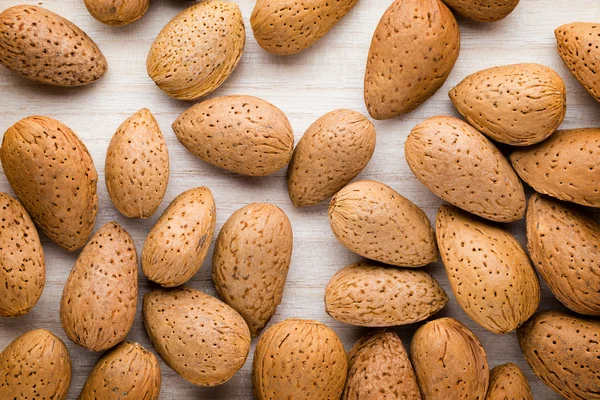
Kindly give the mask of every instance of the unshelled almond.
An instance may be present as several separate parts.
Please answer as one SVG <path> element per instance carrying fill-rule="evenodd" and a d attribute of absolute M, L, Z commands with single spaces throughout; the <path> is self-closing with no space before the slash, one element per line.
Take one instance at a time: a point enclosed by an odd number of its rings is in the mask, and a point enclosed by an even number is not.
<path fill-rule="evenodd" d="M 534 400 L 531 389 L 526 377 L 518 366 L 513 363 L 508 363 L 497 366 L 490 371 L 490 380 L 489 389 L 485 400 Z"/>

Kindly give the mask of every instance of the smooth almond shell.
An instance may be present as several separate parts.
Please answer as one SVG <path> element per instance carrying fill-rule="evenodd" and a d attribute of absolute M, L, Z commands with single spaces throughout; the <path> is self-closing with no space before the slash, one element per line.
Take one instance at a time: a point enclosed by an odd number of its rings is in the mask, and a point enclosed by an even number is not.
<path fill-rule="evenodd" d="M 0 64 L 26 78 L 46 84 L 58 86 L 80 86 L 92 83 L 104 75 L 108 68 L 106 59 L 95 43 L 78 27 L 66 19 L 41 7 L 29 5 L 19 5 L 7 9 L 0 13 Z"/>
<path fill-rule="evenodd" d="M 245 29 L 240 9 L 235 3 L 218 0 L 212 0 L 195 4 L 179 13 L 160 32 L 151 47 L 146 63 L 148 75 L 153 79 L 157 86 L 172 97 L 182 100 L 193 100 L 207 95 L 222 85 L 236 67 L 241 57 L 245 44 Z"/>
<path fill-rule="evenodd" d="M 195 275 L 202 265 L 210 247 L 216 223 L 216 208 L 211 191 L 204 186 L 186 191 L 175 198 L 148 234 L 142 252 L 142 270 L 148 279 L 165 287 L 172 287 L 181 285 L 188 281 Z"/>
<path fill-rule="evenodd" d="M 85 5 L 92 16 L 99 21 L 108 25 L 115 26 L 122 26 L 136 21 L 142 17 L 147 11 L 151 0 L 84 0 Z"/>
<path fill-rule="evenodd" d="M 0 399 L 44 399 L 63 400 L 67 398 L 71 380 L 71 360 L 68 352 L 63 342 L 49 331 L 42 329 L 30 331 L 20 336 L 7 346 L 0 355 Z"/>
<path fill-rule="evenodd" d="M 400 338 L 393 332 L 380 331 L 368 335 L 358 340 L 348 355 L 348 374 L 345 389 L 340 400 L 352 400 L 359 399 L 364 400 L 393 399 L 420 400 L 421 396 L 414 371 Z"/>
<path fill-rule="evenodd" d="M 591 207 L 600 207 L 600 167 L 597 162 L 600 155 L 600 129 L 596 128 L 581 129 L 558 131 L 547 140 L 537 145 L 513 152 L 510 158 L 514 168 L 521 178 L 536 191 L 563 200 Z"/>
<path fill-rule="evenodd" d="M 496 222 L 511 222 L 524 218 L 526 202 L 523 186 L 509 163 L 499 150 L 483 135 L 463 121 L 453 117 L 437 116 L 428 119 L 416 126 L 411 132 L 405 144 L 405 156 L 409 166 L 417 178 L 432 192 L 446 201 L 471 213 Z"/>
<path fill-rule="evenodd" d="M 445 4 L 449 7 L 456 13 L 466 18 L 482 22 L 492 22 L 500 20 L 509 15 L 516 7 L 519 3 L 519 0 L 443 0 Z"/>
<path fill-rule="evenodd" d="M 79 396 L 78 400 L 94 400 L 98 399 L 109 400 L 119 400 L 125 398 L 149 400 L 158 400 L 161 384 L 161 377 L 159 364 L 156 357 L 137 343 L 125 342 L 100 358 L 89 375 Z"/>
<path fill-rule="evenodd" d="M 143 308 L 144 326 L 157 352 L 166 364 L 185 379 L 198 386 L 215 386 L 223 383 L 230 379 L 244 364 L 250 349 L 250 332 L 244 320 L 235 310 L 211 296 L 190 288 L 183 287 L 171 290 L 155 290 L 144 295 Z"/>
<path fill-rule="evenodd" d="M 440 0 L 395 0 L 382 17 L 374 33 L 368 57 L 364 85 L 364 96 L 367 109 L 372 117 L 379 120 L 391 118 L 412 111 L 428 99 L 444 84 L 458 57 L 460 48 L 460 38 L 458 24 L 449 9 Z"/>
<path fill-rule="evenodd" d="M 420 327 L 413 336 L 411 347 L 411 358 L 422 394 L 423 400 L 436 399 L 461 399 L 470 400 L 484 399 L 487 392 L 489 381 L 489 372 L 486 354 L 478 338 L 466 327 L 458 321 L 452 318 L 441 318 L 428 323 Z"/>
<path fill-rule="evenodd" d="M 256 336 L 274 314 L 281 301 L 291 259 L 293 243 L 292 227 L 288 218 L 282 210 L 274 205 L 262 203 L 253 203 L 235 212 L 222 227 L 215 245 L 212 262 L 213 266 L 212 274 L 216 289 L 221 297 L 246 320 L 252 336 Z"/>
<path fill-rule="evenodd" d="M 8 129 L 4 135 L 0 156 L 3 168 L 8 181 L 36 225 L 54 242 L 70 252 L 79 249 L 87 240 L 93 228 L 98 208 L 97 187 L 98 176 L 92 159 L 86 147 L 70 128 L 58 121 L 45 116 L 32 116 L 21 120 Z"/>
<path fill-rule="evenodd" d="M 110 198 L 117 209 L 124 215 L 131 218 L 148 218 L 153 215 L 162 202 L 167 188 L 169 177 L 169 156 L 165 140 L 155 118 L 148 109 L 142 109 L 131 116 L 120 126 L 112 138 L 108 148 L 105 164 L 106 185 Z"/>
<path fill-rule="evenodd" d="M 195 105 L 181 114 L 173 124 L 173 129 L 180 142 L 194 155 L 215 166 L 237 173 L 250 176 L 264 176 L 280 170 L 288 163 L 292 155 L 294 140 L 293 131 L 288 119 L 282 111 L 270 103 L 252 96 L 226 96 L 211 99 Z"/>
<path fill-rule="evenodd" d="M 366 166 L 374 153 L 376 142 L 376 133 L 374 125 L 363 115 L 352 110 L 340 109 L 326 114 L 311 125 L 296 146 L 288 170 L 288 189 L 291 200 L 296 207 L 302 207 L 315 205 L 335 194 L 361 172 Z"/>
<path fill-rule="evenodd" d="M 555 132 L 562 122 L 566 113 L 566 90 L 563 80 L 554 70 L 539 64 L 514 64 L 482 70 L 467 77 L 448 93 L 450 98 L 457 109 L 471 125 L 493 140 L 515 146 L 531 145 L 542 141 Z"/>
<path fill-rule="evenodd" d="M 0 193 L 0 316 L 7 317 L 17 317 L 28 313 L 37 303 L 44 289 L 46 272 L 44 254 L 37 231 L 31 219 L 19 201 L 4 193 Z"/>
<path fill-rule="evenodd" d="M 490 380 L 489 389 L 485 400 L 534 400 L 530 386 L 525 376 L 519 367 L 513 363 L 508 363 L 497 366 L 490 371 Z"/>
<path fill-rule="evenodd" d="M 131 236 L 115 222 L 109 222 L 98 230 L 80 254 L 71 272 L 64 288 L 61 300 L 60 313 L 61 322 L 69 338 L 77 344 L 89 350 L 98 352 L 107 350 L 124 340 L 132 326 L 136 312 L 138 288 L 138 275 L 137 254 Z"/>
<path fill-rule="evenodd" d="M 317 42 L 355 6 L 358 0 L 339 0 L 332 2 L 325 0 L 314 0 L 306 4 L 291 0 L 257 0 L 250 21 L 255 38 L 261 47 L 271 53 L 279 55 L 290 55 L 299 53 Z"/>
<path fill-rule="evenodd" d="M 340 242 L 350 250 L 364 257 L 392 265 L 410 267 L 419 267 L 437 261 L 438 253 L 433 230 L 425 213 L 414 204 L 384 184 L 374 181 L 364 180 L 349 184 L 332 198 L 329 208 L 329 221 L 334 234 Z"/>
<path fill-rule="evenodd" d="M 433 277 L 424 271 L 409 269 L 399 269 L 382 265 L 372 262 L 358 262 L 342 269 L 335 274 L 327 285 L 325 292 L 325 305 L 327 313 L 333 318 L 341 322 L 354 325 L 369 327 L 388 327 L 415 323 L 426 319 L 439 311 L 446 305 L 448 298 L 444 290 Z"/>
<path fill-rule="evenodd" d="M 347 372 L 347 360 L 345 351 L 342 343 L 335 332 L 322 323 L 315 321 L 296 319 L 289 319 L 270 327 L 261 336 L 257 344 L 254 356 L 252 378 L 254 394 L 258 400 L 279 399 L 291 399 L 302 398 L 314 400 L 322 400 L 339 399 L 343 391 Z"/>
<path fill-rule="evenodd" d="M 598 344 L 600 340 L 600 321 L 592 319 L 586 319 L 558 311 L 546 311 L 537 314 L 518 330 L 518 338 L 524 357 L 538 377 L 548 386 L 568 400 L 595 400 L 600 399 L 600 348 Z"/>
<path fill-rule="evenodd" d="M 530 199 L 526 218 L 528 249 L 531 257 L 538 271 L 557 298 L 566 306 L 577 313 L 594 316 L 600 316 L 600 275 L 597 270 L 600 263 L 600 225 L 593 219 L 585 215 L 566 204 L 535 193 Z"/>

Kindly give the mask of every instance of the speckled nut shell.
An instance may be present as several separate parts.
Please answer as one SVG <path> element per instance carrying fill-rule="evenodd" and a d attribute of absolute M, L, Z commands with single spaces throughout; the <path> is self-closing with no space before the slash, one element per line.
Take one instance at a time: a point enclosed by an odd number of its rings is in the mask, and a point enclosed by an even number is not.
<path fill-rule="evenodd" d="M 531 389 L 526 377 L 518 366 L 513 363 L 507 363 L 495 367 L 490 372 L 490 380 L 489 389 L 485 400 L 534 400 Z"/>
<path fill-rule="evenodd" d="M 146 13 L 149 7 L 150 0 L 84 0 L 84 4 L 92 16 L 99 21 L 105 24 L 113 26 L 120 26 L 129 24 L 138 20 Z"/>
<path fill-rule="evenodd" d="M 519 0 L 443 0 L 445 4 L 449 7 L 456 13 L 466 18 L 482 22 L 492 22 L 500 20 L 509 15 L 516 7 L 519 3 Z"/>

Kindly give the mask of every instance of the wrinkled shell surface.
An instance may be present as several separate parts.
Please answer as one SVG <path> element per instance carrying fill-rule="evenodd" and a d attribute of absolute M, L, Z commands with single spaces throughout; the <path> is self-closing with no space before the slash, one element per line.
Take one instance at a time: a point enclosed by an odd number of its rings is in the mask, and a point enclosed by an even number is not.
<path fill-rule="evenodd" d="M 495 141 L 517 146 L 531 145 L 542 141 L 555 132 L 562 122 L 566 113 L 566 89 L 563 81 L 554 70 L 539 64 L 514 64 L 487 69 L 468 76 L 448 93 L 450 98 L 457 109 L 472 126 Z"/>
<path fill-rule="evenodd" d="M 273 315 L 282 298 L 292 253 L 293 241 L 292 227 L 288 218 L 282 210 L 274 205 L 262 203 L 253 203 L 235 212 L 223 226 L 217 239 L 213 255 L 213 281 L 220 296 L 247 321 L 252 336 L 256 336 Z"/>
<path fill-rule="evenodd" d="M 438 252 L 432 227 L 424 212 L 411 202 L 384 184 L 374 181 L 363 180 L 349 184 L 332 198 L 329 208 L 329 221 L 334 234 L 340 242 L 350 250 L 364 257 L 396 266 L 415 267 L 423 266 L 437 260 Z"/>
<path fill-rule="evenodd" d="M 165 140 L 155 118 L 148 109 L 142 109 L 131 116 L 120 126 L 112 138 L 107 151 L 105 166 L 106 184 L 109 195 L 116 208 L 124 215 L 131 218 L 147 218 L 153 215 L 161 203 L 167 188 L 169 177 L 169 156 Z"/>
<path fill-rule="evenodd" d="M 97 187 L 98 176 L 92 159 L 86 147 L 70 128 L 58 121 L 45 116 L 32 116 L 21 120 L 8 129 L 4 135 L 0 156 L 7 179 L 34 222 L 53 242 L 70 251 L 78 249 L 85 243 L 93 228 L 98 208 Z"/>
<path fill-rule="evenodd" d="M 440 0 L 395 0 L 385 13 L 379 23 L 373 37 L 368 57 L 364 86 L 364 94 L 366 106 L 371 116 L 376 119 L 388 119 L 412 111 L 428 99 L 444 84 L 458 57 L 460 48 L 460 38 L 458 24 L 449 9 Z"/>
<path fill-rule="evenodd" d="M 45 263 L 43 251 L 37 231 L 31 219 L 19 201 L 4 193 L 0 193 L 0 316 L 7 317 L 17 317 L 28 313 L 37 303 L 42 293 L 45 283 Z"/>
<path fill-rule="evenodd" d="M 64 18 L 41 7 L 29 5 L 19 5 L 7 9 L 0 13 L 0 64 L 26 78 L 43 83 L 58 86 L 80 86 L 92 83 L 101 77 L 108 70 L 107 62 L 97 45 L 78 27 Z"/>
<path fill-rule="evenodd" d="M 166 364 L 185 379 L 198 386 L 213 386 L 221 384 L 230 379 L 244 364 L 250 349 L 250 332 L 243 318 L 233 309 L 215 298 L 194 289 L 184 287 L 171 290 L 156 290 L 145 294 L 143 304 L 143 315 L 145 328 L 157 352 Z"/>
<path fill-rule="evenodd" d="M 193 106 L 181 114 L 173 124 L 173 129 L 180 142 L 194 155 L 215 166 L 240 174 L 252 176 L 262 176 L 270 174 L 284 167 L 292 156 L 294 141 L 293 131 L 288 119 L 282 111 L 266 101 L 250 96 L 225 96 L 208 100 Z"/>
<path fill-rule="evenodd" d="M 115 26 L 125 25 L 136 21 L 142 17 L 147 11 L 151 0 L 84 0 L 85 5 L 92 16 L 99 21 L 108 25 Z"/>
<path fill-rule="evenodd" d="M 448 297 L 443 289 L 433 277 L 424 271 L 409 269 L 399 269 L 371 262 L 359 262 L 350 265 L 337 272 L 330 281 L 325 290 L 325 305 L 327 313 L 336 320 L 349 324 L 370 327 L 388 327 L 415 323 L 426 319 L 443 308 L 448 301 Z"/>
<path fill-rule="evenodd" d="M 204 186 L 186 191 L 175 198 L 148 234 L 142 252 L 142 270 L 148 279 L 165 287 L 172 287 L 181 285 L 191 279 L 201 267 L 208 252 L 216 224 L 216 208 L 211 191 Z"/>
<path fill-rule="evenodd" d="M 493 368 L 490 372 L 490 382 L 486 400 L 534 400 L 529 384 L 526 377 L 518 366 L 513 363 L 507 363 Z"/>
<path fill-rule="evenodd" d="M 563 200 L 591 207 L 600 207 L 600 129 L 594 128 L 558 131 L 547 140 L 537 145 L 513 152 L 510 158 L 513 165 L 520 177 L 536 191 Z"/>
<path fill-rule="evenodd" d="M 257 344 L 254 356 L 252 378 L 255 397 L 259 400 L 284 399 L 297 399 L 324 400 L 339 399 L 343 391 L 347 372 L 347 359 L 343 345 L 335 332 L 323 324 L 315 321 L 295 319 L 289 319 L 270 327 L 261 336 Z"/>
<path fill-rule="evenodd" d="M 333 195 L 342 188 L 362 171 L 371 159 L 376 146 L 376 133 L 374 125 L 363 115 L 355 111 L 340 109 L 326 114 L 311 125 L 296 146 L 288 170 L 288 189 L 291 200 L 296 207 L 313 206 Z"/>
<path fill-rule="evenodd" d="M 492 22 L 500 20 L 509 15 L 516 7 L 519 3 L 519 0 L 443 0 L 445 4 L 458 14 L 466 18 L 483 22 Z"/>
<path fill-rule="evenodd" d="M 245 43 L 245 31 L 241 11 L 236 3 L 218 0 L 212 0 L 195 4 L 181 12 L 170 21 L 158 35 L 149 52 L 146 64 L 148 73 L 158 87 L 174 98 L 182 100 L 192 100 L 207 95 L 219 87 L 231 74 L 240 60 Z"/>
<path fill-rule="evenodd" d="M 80 254 L 71 272 L 64 288 L 61 300 L 60 315 L 61 322 L 69 338 L 77 344 L 89 350 L 98 352 L 107 350 L 124 340 L 132 326 L 136 312 L 138 288 L 138 273 L 137 254 L 131 236 L 115 222 L 109 222 L 96 232 Z"/>
<path fill-rule="evenodd" d="M 405 156 L 409 166 L 417 178 L 433 193 L 450 203 L 478 216 L 497 222 L 513 222 L 524 217 L 526 201 L 522 184 L 506 159 L 494 145 L 480 133 L 465 122 L 453 117 L 438 116 L 430 118 L 416 126 L 411 132 L 405 144 Z"/>
<path fill-rule="evenodd" d="M 600 340 L 600 321 L 583 318 L 557 311 L 546 311 L 537 314 L 518 330 L 518 338 L 524 357 L 538 377 L 548 386 L 569 400 L 595 400 L 600 399 L 600 348 L 598 344 Z"/>

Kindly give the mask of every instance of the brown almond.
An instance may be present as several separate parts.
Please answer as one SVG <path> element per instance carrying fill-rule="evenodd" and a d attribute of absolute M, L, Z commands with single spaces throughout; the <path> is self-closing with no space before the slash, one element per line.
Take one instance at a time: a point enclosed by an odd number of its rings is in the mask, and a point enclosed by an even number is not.
<path fill-rule="evenodd" d="M 150 0 L 84 0 L 84 4 L 92 16 L 99 21 L 110 26 L 120 26 L 129 24 L 138 20 L 146 13 L 149 7 Z"/>
<path fill-rule="evenodd" d="M 445 4 L 449 7 L 456 13 L 466 18 L 482 22 L 492 22 L 501 20 L 510 14 L 516 7 L 519 3 L 519 0 L 443 0 Z"/>
<path fill-rule="evenodd" d="M 490 380 L 489 389 L 485 400 L 534 400 L 531 389 L 526 377 L 518 366 L 513 363 L 509 363 L 497 366 L 490 371 Z"/>

